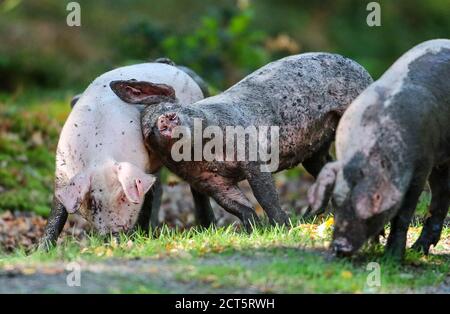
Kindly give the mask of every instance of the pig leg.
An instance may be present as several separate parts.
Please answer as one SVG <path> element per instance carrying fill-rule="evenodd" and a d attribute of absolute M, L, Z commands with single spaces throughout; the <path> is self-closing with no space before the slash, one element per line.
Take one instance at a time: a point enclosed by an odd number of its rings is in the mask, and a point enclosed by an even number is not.
<path fill-rule="evenodd" d="M 57 239 L 61 232 L 68 218 L 68 214 L 66 210 L 60 201 L 53 195 L 53 201 L 51 210 L 43 236 L 40 240 L 38 246 L 39 250 L 49 250 L 52 246 L 56 244 Z"/>
<path fill-rule="evenodd" d="M 160 177 L 160 175 L 158 172 L 156 183 L 152 186 L 152 190 L 153 196 L 151 208 L 150 225 L 153 231 L 154 230 L 159 226 L 159 214 L 161 203 L 162 194 L 163 190 L 162 189 L 162 185 Z"/>
<path fill-rule="evenodd" d="M 151 226 L 152 230 L 158 227 L 159 222 L 158 217 L 161 200 L 162 190 L 160 178 L 159 173 L 156 176 L 157 178 L 151 189 L 147 192 L 145 196 L 143 205 L 136 224 L 140 229 L 146 233 L 148 232 Z"/>
<path fill-rule="evenodd" d="M 241 221 L 245 229 L 248 233 L 252 233 L 252 224 L 257 225 L 261 223 L 257 215 L 250 202 L 236 185 L 223 184 L 222 186 L 215 186 L 215 188 L 209 187 L 207 193 L 222 207 L 227 211 L 232 214 L 238 217 Z"/>
<path fill-rule="evenodd" d="M 289 226 L 290 224 L 288 215 L 281 209 L 278 194 L 276 190 L 273 178 L 271 172 L 262 172 L 257 164 L 252 164 L 247 167 L 246 173 L 246 177 L 252 189 L 254 196 L 266 213 L 272 225 L 278 224 L 281 225 Z"/>
<path fill-rule="evenodd" d="M 191 188 L 191 192 L 193 196 L 195 211 L 196 220 L 199 225 L 203 227 L 207 228 L 212 225 L 215 225 L 215 216 L 210 204 L 209 197 L 206 195 L 196 191 L 192 186 Z"/>
<path fill-rule="evenodd" d="M 434 168 L 430 175 L 429 180 L 432 196 L 431 205 L 430 203 L 429 211 L 420 236 L 412 247 L 414 250 L 421 251 L 428 255 L 430 245 L 436 245 L 440 238 L 441 233 L 444 221 L 448 211 L 450 203 L 450 168 L 448 165 L 440 168 Z"/>
<path fill-rule="evenodd" d="M 383 228 L 378 234 L 369 239 L 368 243 L 372 245 L 377 245 L 381 243 L 381 242 L 380 238 L 383 237 L 384 239 L 385 235 L 385 231 Z"/>
<path fill-rule="evenodd" d="M 326 145 L 326 149 L 322 149 L 307 159 L 302 162 L 303 167 L 316 179 L 322 169 L 328 162 L 332 162 L 333 160 L 332 156 L 329 153 L 329 145 Z"/>
<path fill-rule="evenodd" d="M 316 182 L 309 188 L 308 193 L 308 201 L 310 205 L 308 209 L 310 213 L 314 213 L 324 207 L 328 204 L 335 186 L 336 178 L 337 174 L 341 167 L 340 163 L 337 161 L 331 162 L 325 165 L 320 173 L 317 177 Z M 307 211 L 306 214 L 310 214 Z"/>
<path fill-rule="evenodd" d="M 137 228 L 146 233 L 149 231 L 150 225 L 150 217 L 152 212 L 153 192 L 151 189 L 150 191 L 148 191 L 144 198 L 144 202 L 138 217 L 135 228 Z"/>
<path fill-rule="evenodd" d="M 423 190 L 429 171 L 426 175 L 415 176 L 412 182 L 400 208 L 397 215 L 391 220 L 391 230 L 387 241 L 387 245 L 385 253 L 386 255 L 391 256 L 396 259 L 400 259 L 404 256 L 406 245 L 407 233 L 410 223 L 418 202 L 420 195 Z"/>
<path fill-rule="evenodd" d="M 315 154 L 309 158 L 302 162 L 303 167 L 316 179 L 323 168 L 328 162 L 332 162 L 333 159 L 329 153 L 329 145 L 325 145 L 327 149 L 322 149 Z M 327 206 L 327 202 L 322 207 L 314 211 L 314 215 L 319 215 L 325 213 Z M 305 213 L 308 214 L 313 212 L 312 208 L 309 206 Z"/>

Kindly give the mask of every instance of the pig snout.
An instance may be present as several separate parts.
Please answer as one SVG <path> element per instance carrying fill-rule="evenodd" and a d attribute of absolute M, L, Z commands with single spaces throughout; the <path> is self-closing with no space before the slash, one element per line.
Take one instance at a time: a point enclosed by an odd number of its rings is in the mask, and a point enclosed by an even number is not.
<path fill-rule="evenodd" d="M 116 214 L 112 214 L 108 217 L 104 217 L 103 221 L 97 221 L 97 230 L 98 230 L 100 234 L 104 234 L 105 235 L 109 234 L 114 235 L 112 236 L 118 235 L 121 233 L 128 233 L 132 230 L 133 224 L 128 220 L 120 215 Z M 106 220 L 110 220 L 105 225 L 104 221 Z"/>
<path fill-rule="evenodd" d="M 354 252 L 354 248 L 353 247 L 347 239 L 343 237 L 339 237 L 334 240 L 331 245 L 331 248 L 334 254 L 339 257 L 344 257 L 349 256 Z"/>
<path fill-rule="evenodd" d="M 172 132 L 175 127 L 179 126 L 180 122 L 179 118 L 176 113 L 168 113 L 162 115 L 158 118 L 157 125 L 159 131 L 162 136 L 170 138 L 172 137 Z"/>

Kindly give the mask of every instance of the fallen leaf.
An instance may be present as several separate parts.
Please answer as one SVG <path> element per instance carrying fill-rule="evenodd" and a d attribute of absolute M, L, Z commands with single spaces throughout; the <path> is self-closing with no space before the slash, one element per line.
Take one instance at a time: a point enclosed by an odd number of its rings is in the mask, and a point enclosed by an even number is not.
<path fill-rule="evenodd" d="M 53 268 L 49 267 L 46 267 L 40 270 L 40 272 L 47 275 L 53 275 L 61 273 L 65 272 L 63 271 L 65 270 L 54 267 Z"/>
<path fill-rule="evenodd" d="M 128 249 L 131 249 L 132 248 L 134 244 L 133 244 L 132 240 L 129 240 L 126 245 Z"/>
<path fill-rule="evenodd" d="M 105 254 L 107 257 L 112 257 L 113 256 L 113 252 L 112 249 L 108 248 L 107 247 Z"/>
<path fill-rule="evenodd" d="M 345 279 L 351 279 L 353 276 L 352 272 L 348 271 L 342 271 L 341 273 L 341 277 Z"/>
<path fill-rule="evenodd" d="M 317 227 L 317 232 L 318 236 L 322 237 L 322 238 L 327 236 L 327 232 L 331 231 L 334 221 L 333 217 L 331 217 L 327 219 L 327 220 Z"/>
<path fill-rule="evenodd" d="M 27 267 L 28 268 L 23 268 L 21 271 L 22 274 L 27 275 L 32 275 L 36 273 L 36 269 L 35 268 Z"/>
<path fill-rule="evenodd" d="M 103 247 L 98 247 L 94 249 L 94 254 L 99 257 L 103 256 L 105 253 L 105 251 Z"/>
<path fill-rule="evenodd" d="M 111 247 L 116 248 L 118 247 L 118 242 L 116 238 L 112 238 L 111 242 L 110 243 Z"/>

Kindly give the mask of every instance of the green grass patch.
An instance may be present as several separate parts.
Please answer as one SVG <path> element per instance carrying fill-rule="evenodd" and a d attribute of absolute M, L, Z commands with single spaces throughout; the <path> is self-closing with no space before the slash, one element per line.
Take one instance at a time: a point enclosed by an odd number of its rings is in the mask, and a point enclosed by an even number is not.
<path fill-rule="evenodd" d="M 179 231 L 167 228 L 163 228 L 158 236 L 151 238 L 139 233 L 129 236 L 121 235 L 119 240 L 90 236 L 87 241 L 80 243 L 68 238 L 62 244 L 47 252 L 35 252 L 28 255 L 22 250 L 18 250 L 12 254 L 0 256 L 0 268 L 17 267 L 37 267 L 54 263 L 76 261 L 90 264 L 128 260 L 157 261 L 169 264 L 174 276 L 174 280 L 181 285 L 189 283 L 210 287 L 212 293 L 216 289 L 234 289 L 253 292 L 284 293 L 312 292 L 329 293 L 368 293 L 409 291 L 441 283 L 450 273 L 450 259 L 448 247 L 436 248 L 444 253 L 427 256 L 409 251 L 403 264 L 384 258 L 381 246 L 370 246 L 364 248 L 361 253 L 350 259 L 335 259 L 326 250 L 329 242 L 331 229 L 321 230 L 318 224 L 301 224 L 290 230 L 279 228 L 271 228 L 258 229 L 250 235 L 235 230 L 232 226 L 225 228 L 201 230 L 196 228 L 186 231 Z M 161 289 L 136 279 L 131 278 L 111 292 L 136 292 L 138 288 L 142 292 L 157 292 Z M 380 268 L 380 286 L 371 286 L 367 284 L 368 277 L 373 271 L 369 263 L 377 263 Z M 450 235 L 449 229 L 445 228 L 442 239 L 447 242 Z M 410 232 L 416 237 L 421 228 L 412 228 Z"/>

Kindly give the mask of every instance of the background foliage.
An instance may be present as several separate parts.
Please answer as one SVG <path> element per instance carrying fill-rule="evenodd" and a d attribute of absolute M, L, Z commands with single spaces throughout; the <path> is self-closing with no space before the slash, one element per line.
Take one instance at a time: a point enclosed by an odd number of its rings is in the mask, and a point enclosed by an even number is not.
<path fill-rule="evenodd" d="M 165 1 L 123 0 L 80 1 L 82 27 L 70 27 L 66 26 L 66 6 L 69 1 L 51 0 L 0 0 L 0 92 L 15 92 L 24 88 L 33 87 L 81 89 L 100 73 L 117 66 L 167 55 L 177 62 L 191 66 L 209 81 L 216 88 L 223 89 L 269 61 L 290 54 L 308 51 L 329 51 L 343 54 L 363 64 L 376 79 L 400 54 L 421 41 L 439 37 L 450 37 L 450 2 L 446 0 L 417 0 L 379 1 L 382 9 L 382 27 L 368 27 L 366 23 L 366 6 L 369 1 L 356 0 L 334 1 L 330 0 L 314 1 L 288 0 L 277 1 L 263 0 L 254 1 L 206 0 Z"/>

